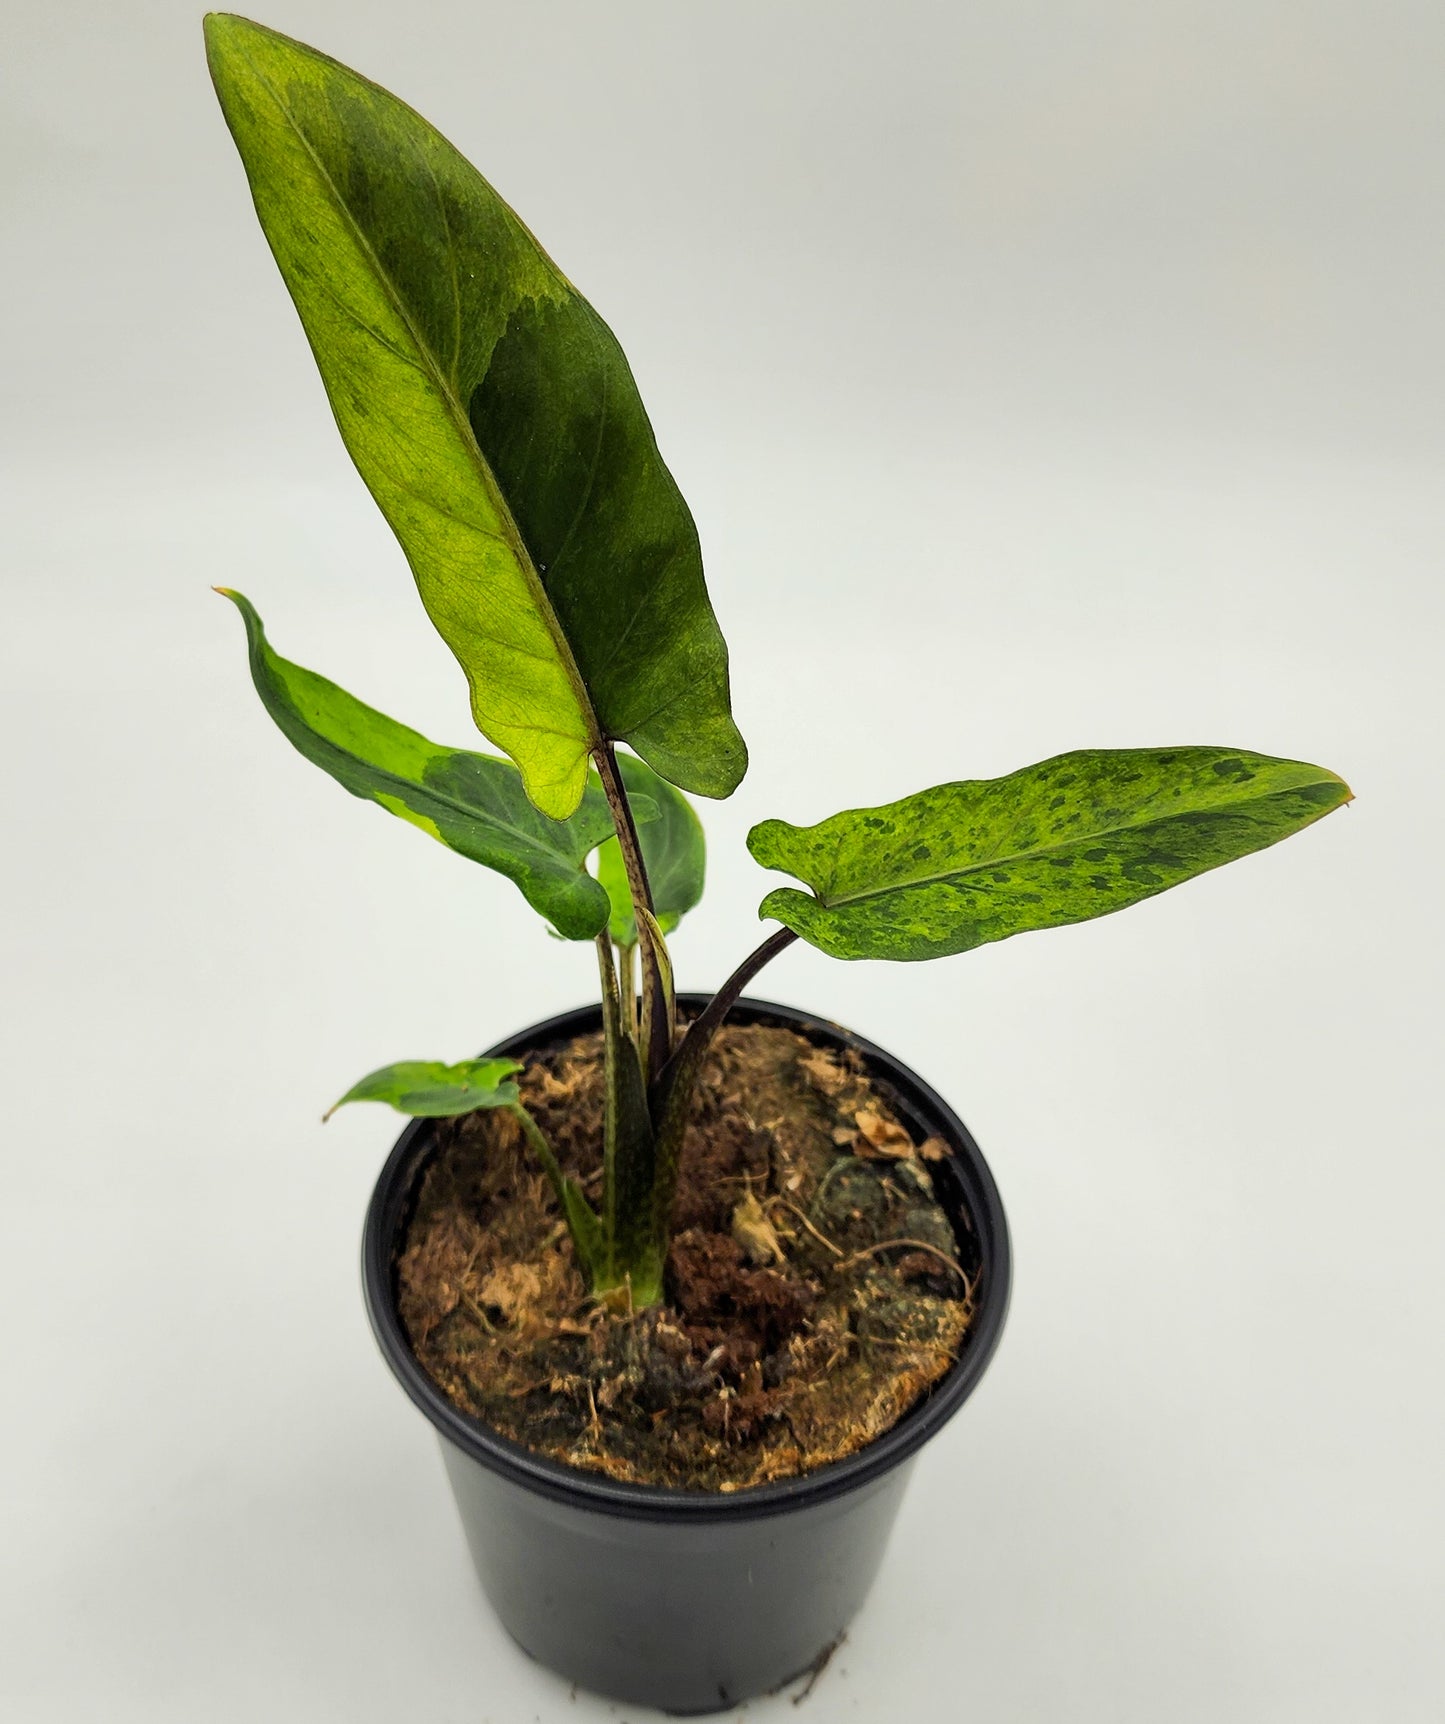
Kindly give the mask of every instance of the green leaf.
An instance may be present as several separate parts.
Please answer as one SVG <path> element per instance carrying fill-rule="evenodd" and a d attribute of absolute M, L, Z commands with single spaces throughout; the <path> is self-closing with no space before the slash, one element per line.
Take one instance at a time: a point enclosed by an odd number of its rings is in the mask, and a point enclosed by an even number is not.
<path fill-rule="evenodd" d="M 305 328 L 346 447 L 405 551 L 427 612 L 467 675 L 476 725 L 519 765 L 530 798 L 552 818 L 570 816 L 584 794 L 588 757 L 605 738 L 623 740 L 671 781 L 710 797 L 730 794 L 746 769 L 746 750 L 730 715 L 726 649 L 707 596 L 694 522 L 662 460 L 628 365 L 614 337 L 478 172 L 422 118 L 386 91 L 311 49 L 235 15 L 211 14 L 205 21 L 209 66 L 266 235 Z"/>
<path fill-rule="evenodd" d="M 366 1075 L 330 1108 L 322 1118 L 327 1121 L 341 1106 L 360 1101 L 386 1102 L 398 1111 L 414 1117 L 452 1117 L 480 1109 L 514 1105 L 518 1100 L 518 1086 L 509 1079 L 524 1068 L 517 1062 L 505 1059 L 463 1061 L 455 1066 L 433 1061 L 401 1061 Z"/>
<path fill-rule="evenodd" d="M 294 747 L 355 795 L 370 800 L 425 831 L 448 848 L 506 875 L 565 938 L 591 939 L 604 927 L 610 910 L 606 891 L 586 872 L 585 858 L 615 828 L 600 783 L 593 774 L 578 810 L 566 821 L 555 821 L 540 813 L 526 796 L 517 768 L 507 761 L 440 746 L 368 706 L 323 677 L 280 657 L 269 645 L 258 613 L 241 593 L 218 589 L 235 604 L 245 621 L 253 681 L 267 711 Z M 656 819 L 657 806 L 641 798 L 640 820 Z"/>
<path fill-rule="evenodd" d="M 956 953 L 1026 931 L 1074 923 L 1116 911 L 1291 835 L 1352 798 L 1339 777 L 1319 767 L 1219 747 L 1070 752 L 996 780 L 949 783 L 880 807 L 847 811 L 805 829 L 775 819 L 752 828 L 748 847 L 761 865 L 789 872 L 813 888 L 815 898 L 788 887 L 768 893 L 759 916 L 779 920 L 824 952 L 839 958 L 924 959 Z"/>
<path fill-rule="evenodd" d="M 663 935 L 673 932 L 683 915 L 700 901 L 704 885 L 706 850 L 702 826 L 688 799 L 634 756 L 618 755 L 618 768 L 635 816 L 637 807 L 655 803 L 659 816 L 640 830 L 639 836 L 659 927 Z M 615 836 L 597 850 L 597 876 L 611 899 L 610 937 L 620 945 L 631 947 L 638 939 L 625 865 Z"/>

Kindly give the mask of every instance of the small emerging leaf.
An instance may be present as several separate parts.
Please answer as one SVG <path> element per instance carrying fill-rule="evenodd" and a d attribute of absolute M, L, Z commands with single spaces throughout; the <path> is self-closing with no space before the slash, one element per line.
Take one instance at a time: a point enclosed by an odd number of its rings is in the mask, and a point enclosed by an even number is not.
<path fill-rule="evenodd" d="M 606 798 L 594 773 L 576 814 L 557 822 L 540 813 L 527 797 L 518 770 L 508 761 L 440 746 L 368 706 L 323 677 L 277 655 L 268 643 L 259 614 L 239 592 L 218 589 L 235 604 L 245 621 L 253 682 L 267 711 L 293 746 L 356 796 L 374 802 L 426 832 L 447 847 L 512 879 L 527 899 L 566 939 L 591 939 L 601 930 L 609 911 L 606 891 L 585 871 L 586 856 L 614 829 Z M 647 824 L 656 818 L 658 807 L 642 796 L 633 807 L 636 819 Z"/>
<path fill-rule="evenodd" d="M 322 1119 L 328 1120 L 341 1106 L 360 1101 L 380 1101 L 411 1117 L 451 1117 L 481 1109 L 516 1104 L 520 1092 L 512 1077 L 523 1069 L 520 1063 L 505 1059 L 466 1061 L 453 1065 L 432 1061 L 400 1061 L 366 1075 L 329 1109 Z"/>
<path fill-rule="evenodd" d="M 696 812 L 683 794 L 633 755 L 618 755 L 617 765 L 635 817 L 640 806 L 655 805 L 658 816 L 638 831 L 659 930 L 670 935 L 684 914 L 700 901 L 704 885 L 706 853 L 704 833 Z M 612 902 L 608 933 L 616 943 L 627 948 L 636 944 L 638 937 L 625 865 L 615 836 L 602 844 L 597 854 L 597 876 Z"/>
<path fill-rule="evenodd" d="M 767 894 L 758 913 L 781 921 L 827 954 L 841 958 L 925 959 L 964 951 L 1023 932 L 1079 922 L 1122 909 L 1211 869 L 1280 841 L 1352 798 L 1342 779 L 1320 767 L 1222 748 L 1183 747 L 1067 753 L 999 779 L 945 784 L 881 807 L 845 811 L 806 829 L 773 819 L 753 828 L 747 842 L 756 860 L 805 880 L 816 896 L 785 887 Z"/>

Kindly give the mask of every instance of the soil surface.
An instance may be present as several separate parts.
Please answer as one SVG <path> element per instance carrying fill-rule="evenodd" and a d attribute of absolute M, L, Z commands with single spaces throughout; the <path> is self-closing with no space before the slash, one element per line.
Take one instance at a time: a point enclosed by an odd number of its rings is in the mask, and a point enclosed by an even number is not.
<path fill-rule="evenodd" d="M 511 1439 L 558 1460 L 624 1481 L 727 1492 L 795 1475 L 855 1452 L 890 1428 L 956 1360 L 974 1314 L 973 1283 L 932 1185 L 929 1165 L 948 1152 L 939 1139 L 916 1143 L 855 1055 L 839 1056 L 782 1027 L 729 1024 L 719 1033 L 703 1072 L 681 1165 L 665 1306 L 638 1313 L 613 1312 L 588 1299 L 551 1191 L 511 1114 L 485 1111 L 438 1124 L 438 1152 L 424 1177 L 398 1265 L 400 1314 L 419 1361 L 456 1406 Z M 595 1034 L 532 1057 L 521 1080 L 523 1099 L 595 1204 L 601 1195 L 602 1039 Z"/>

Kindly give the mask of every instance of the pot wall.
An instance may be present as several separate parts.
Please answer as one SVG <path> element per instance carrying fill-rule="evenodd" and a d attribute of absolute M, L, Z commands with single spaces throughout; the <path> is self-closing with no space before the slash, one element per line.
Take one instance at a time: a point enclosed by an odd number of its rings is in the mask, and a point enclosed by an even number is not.
<path fill-rule="evenodd" d="M 502 1478 L 443 1438 L 443 1456 L 481 1585 L 503 1626 L 530 1656 L 590 1690 L 680 1713 L 708 1713 L 778 1686 L 799 1674 L 842 1634 L 866 1598 L 880 1565 L 912 1462 L 847 1496 L 741 1523 L 639 1523 L 550 1501 Z"/>

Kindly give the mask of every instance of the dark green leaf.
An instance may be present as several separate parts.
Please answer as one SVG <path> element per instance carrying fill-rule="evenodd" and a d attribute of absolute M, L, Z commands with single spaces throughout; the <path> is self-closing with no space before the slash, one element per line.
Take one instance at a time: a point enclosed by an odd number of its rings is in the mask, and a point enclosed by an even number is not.
<path fill-rule="evenodd" d="M 554 821 L 539 812 L 525 794 L 517 768 L 507 761 L 439 746 L 358 700 L 328 680 L 277 655 L 267 642 L 259 615 L 240 593 L 218 588 L 239 608 L 245 622 L 253 681 L 269 714 L 296 749 L 355 795 L 374 802 L 425 831 L 452 850 L 503 873 L 519 887 L 528 901 L 568 939 L 591 939 L 604 927 L 609 911 L 608 894 L 584 869 L 587 854 L 614 830 L 602 786 L 594 773 L 577 811 L 565 821 Z M 657 806 L 641 798 L 640 820 L 656 818 Z"/>
<path fill-rule="evenodd" d="M 510 1079 L 523 1069 L 519 1062 L 503 1059 L 465 1061 L 454 1065 L 431 1061 L 401 1061 L 366 1075 L 322 1116 L 327 1119 L 344 1104 L 361 1101 L 380 1101 L 412 1117 L 452 1117 L 484 1108 L 513 1105 L 518 1099 L 518 1087 Z"/>
<path fill-rule="evenodd" d="M 702 825 L 686 797 L 634 756 L 618 755 L 618 767 L 634 813 L 639 806 L 655 805 L 659 815 L 638 832 L 658 923 L 663 935 L 673 932 L 683 915 L 698 903 L 703 893 L 706 851 Z M 622 853 L 615 837 L 603 844 L 598 852 L 597 877 L 607 891 L 611 904 L 609 934 L 619 945 L 633 946 L 638 938 Z"/>
<path fill-rule="evenodd" d="M 694 522 L 661 458 L 629 368 L 615 338 L 487 183 L 441 135 L 397 98 L 317 52 L 237 16 L 212 13 L 205 22 L 210 69 L 268 240 L 305 327 L 347 449 L 405 550 L 427 612 L 467 674 L 477 727 L 519 764 L 529 796 L 552 818 L 572 814 L 584 792 L 588 757 L 606 737 L 625 741 L 672 781 L 705 795 L 729 795 L 745 771 L 746 750 L 730 716 L 726 650 L 706 593 Z"/>
<path fill-rule="evenodd" d="M 1071 752 L 996 780 L 948 783 L 881 807 L 847 811 L 806 829 L 773 819 L 752 829 L 748 848 L 762 865 L 791 873 L 811 886 L 815 898 L 788 887 L 769 893 L 759 915 L 779 920 L 826 953 L 841 958 L 925 959 L 955 953 L 1026 931 L 1078 922 L 1118 910 L 1290 835 L 1351 799 L 1341 779 L 1319 767 L 1217 747 Z"/>

